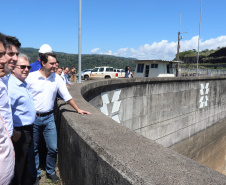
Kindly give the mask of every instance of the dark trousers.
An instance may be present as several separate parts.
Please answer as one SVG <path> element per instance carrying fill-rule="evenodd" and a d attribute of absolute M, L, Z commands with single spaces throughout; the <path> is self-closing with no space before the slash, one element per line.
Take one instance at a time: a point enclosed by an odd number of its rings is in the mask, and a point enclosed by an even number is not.
<path fill-rule="evenodd" d="M 18 142 L 13 142 L 14 147 L 15 151 L 15 172 L 14 177 L 12 183 L 14 185 L 22 185 L 26 179 L 27 175 L 28 176 L 26 171 L 28 168 L 28 154 L 29 148 L 31 144 L 33 137 L 33 125 L 28 125 L 30 126 L 14 127 L 15 130 L 20 131 L 21 131 L 21 137 Z"/>

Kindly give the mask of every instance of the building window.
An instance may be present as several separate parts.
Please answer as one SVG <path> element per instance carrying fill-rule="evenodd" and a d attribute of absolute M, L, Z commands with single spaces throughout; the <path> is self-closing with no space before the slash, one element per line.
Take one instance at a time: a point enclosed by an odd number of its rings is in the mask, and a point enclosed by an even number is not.
<path fill-rule="evenodd" d="M 138 64 L 137 69 L 137 73 L 143 73 L 144 65 L 145 64 Z"/>
<path fill-rule="evenodd" d="M 151 64 L 151 68 L 158 68 L 158 64 Z"/>

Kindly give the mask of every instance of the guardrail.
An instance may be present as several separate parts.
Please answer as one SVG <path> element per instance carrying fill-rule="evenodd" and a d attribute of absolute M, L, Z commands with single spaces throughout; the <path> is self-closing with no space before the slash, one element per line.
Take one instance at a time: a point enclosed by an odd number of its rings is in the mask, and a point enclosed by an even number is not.
<path fill-rule="evenodd" d="M 179 76 L 223 76 L 226 75 L 226 71 L 225 70 L 213 69 L 198 69 L 198 75 L 197 74 L 197 69 L 192 69 L 182 68 L 180 69 L 179 70 Z"/>

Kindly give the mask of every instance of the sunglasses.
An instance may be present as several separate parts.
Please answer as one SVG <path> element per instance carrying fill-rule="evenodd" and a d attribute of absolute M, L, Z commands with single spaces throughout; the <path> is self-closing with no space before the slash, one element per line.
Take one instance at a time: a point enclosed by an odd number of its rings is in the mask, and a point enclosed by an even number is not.
<path fill-rule="evenodd" d="M 25 69 L 26 67 L 29 71 L 31 68 L 31 66 L 23 65 L 18 65 L 16 66 L 20 66 L 20 69 Z"/>

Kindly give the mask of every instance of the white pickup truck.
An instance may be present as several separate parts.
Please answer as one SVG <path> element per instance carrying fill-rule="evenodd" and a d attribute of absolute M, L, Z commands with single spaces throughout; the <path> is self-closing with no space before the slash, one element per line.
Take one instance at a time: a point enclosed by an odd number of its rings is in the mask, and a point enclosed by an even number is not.
<path fill-rule="evenodd" d="M 100 67 L 95 67 L 91 72 L 90 78 L 91 80 L 94 79 L 102 79 L 117 78 L 121 78 L 125 76 L 125 72 L 124 71 L 119 69 L 115 69 L 112 67 L 107 66 L 104 66 Z"/>

